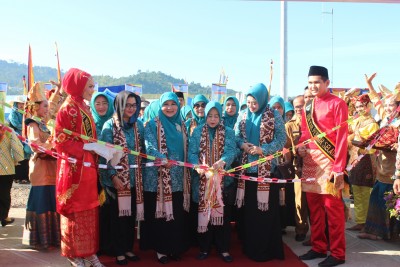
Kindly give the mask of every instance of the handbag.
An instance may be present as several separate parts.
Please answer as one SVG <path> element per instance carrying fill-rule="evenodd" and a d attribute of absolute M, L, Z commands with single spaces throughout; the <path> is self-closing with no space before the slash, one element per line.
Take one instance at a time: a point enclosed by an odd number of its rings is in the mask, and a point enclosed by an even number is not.
<path fill-rule="evenodd" d="M 276 178 L 285 179 L 294 179 L 295 177 L 295 170 L 294 166 L 292 162 L 285 162 L 283 163 L 279 164 L 276 166 L 275 175 L 278 177 Z"/>

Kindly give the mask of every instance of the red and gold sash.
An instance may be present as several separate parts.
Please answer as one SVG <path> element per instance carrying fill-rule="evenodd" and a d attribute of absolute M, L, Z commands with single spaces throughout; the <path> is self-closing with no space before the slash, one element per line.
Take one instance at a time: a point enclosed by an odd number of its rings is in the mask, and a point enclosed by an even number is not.
<path fill-rule="evenodd" d="M 311 101 L 307 103 L 305 110 L 307 128 L 312 138 L 313 137 L 314 138 L 318 136 L 319 137 L 315 139 L 314 143 L 326 157 L 328 157 L 331 162 L 335 162 L 335 146 L 334 142 L 329 139 L 326 135 L 320 135 L 323 133 L 319 128 L 317 124 L 315 123 L 313 115 L 314 113 L 314 100 Z"/>

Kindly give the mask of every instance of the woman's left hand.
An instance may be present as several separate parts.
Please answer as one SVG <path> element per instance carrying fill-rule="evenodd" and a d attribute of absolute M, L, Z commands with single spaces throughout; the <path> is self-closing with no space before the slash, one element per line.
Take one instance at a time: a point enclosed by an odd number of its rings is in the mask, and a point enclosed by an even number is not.
<path fill-rule="evenodd" d="M 249 148 L 249 154 L 254 155 L 263 155 L 263 153 L 262 148 L 257 146 L 253 146 L 250 150 Z"/>
<path fill-rule="evenodd" d="M 397 143 L 393 143 L 391 146 L 391 150 L 397 150 L 398 148 L 398 143 L 396 142 Z"/>
<path fill-rule="evenodd" d="M 222 160 L 218 160 L 218 161 L 214 163 L 212 167 L 213 167 L 213 169 L 217 170 L 217 171 L 224 168 L 225 164 L 226 163 Z"/>

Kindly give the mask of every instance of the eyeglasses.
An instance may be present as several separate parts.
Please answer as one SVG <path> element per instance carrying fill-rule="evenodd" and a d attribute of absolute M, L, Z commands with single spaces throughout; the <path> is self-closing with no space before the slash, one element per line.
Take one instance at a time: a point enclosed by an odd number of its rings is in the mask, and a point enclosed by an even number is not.
<path fill-rule="evenodd" d="M 125 109 L 129 109 L 130 108 L 134 109 L 137 108 L 137 104 L 129 104 L 129 103 L 125 105 Z"/>
<path fill-rule="evenodd" d="M 199 107 L 204 108 L 206 107 L 206 104 L 204 103 L 200 104 L 196 104 L 195 103 L 194 108 L 201 108 Z"/>

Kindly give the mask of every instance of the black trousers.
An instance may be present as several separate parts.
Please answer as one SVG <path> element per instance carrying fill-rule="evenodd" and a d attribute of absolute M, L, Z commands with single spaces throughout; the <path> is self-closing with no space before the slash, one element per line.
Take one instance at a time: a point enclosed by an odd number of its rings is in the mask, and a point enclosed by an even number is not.
<path fill-rule="evenodd" d="M 15 168 L 16 173 L 14 178 L 20 181 L 29 181 L 29 159 L 24 159 L 24 160 L 19 162 L 19 166 L 18 164 Z"/>
<path fill-rule="evenodd" d="M 136 207 L 136 193 L 135 188 L 131 188 L 131 216 L 125 216 L 119 217 L 118 198 L 109 197 L 109 207 L 110 233 L 111 233 L 110 238 L 113 249 L 115 256 L 120 256 L 125 255 L 126 252 L 132 252 L 134 243 L 135 235 L 135 229 Z M 109 189 L 117 196 L 117 191 L 113 188 Z"/>
<path fill-rule="evenodd" d="M 215 244 L 218 252 L 219 253 L 229 252 L 230 247 L 231 235 L 231 221 L 232 215 L 233 205 L 224 205 L 224 221 L 223 225 L 219 225 L 219 226 L 208 224 L 208 231 L 204 233 L 198 233 L 198 239 L 199 247 L 201 252 L 210 252 L 212 244 Z"/>
<path fill-rule="evenodd" d="M 15 176 L 13 175 L 1 175 L 0 178 L 0 220 L 3 220 L 7 218 L 10 209 L 11 201 L 11 191 L 13 180 Z"/>

